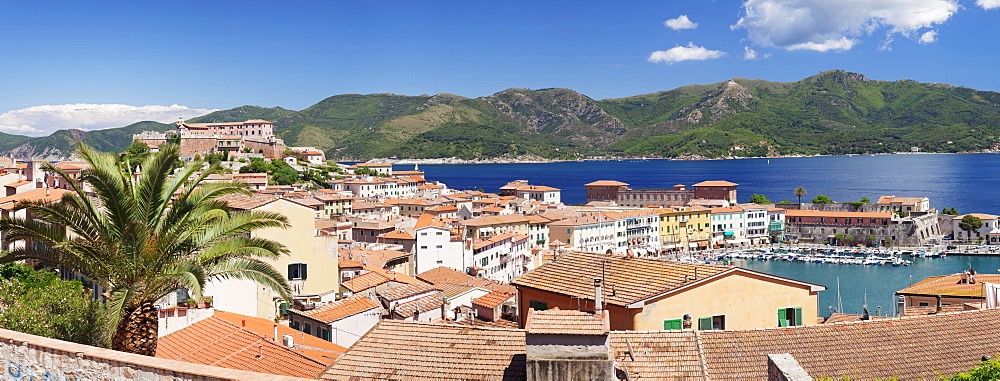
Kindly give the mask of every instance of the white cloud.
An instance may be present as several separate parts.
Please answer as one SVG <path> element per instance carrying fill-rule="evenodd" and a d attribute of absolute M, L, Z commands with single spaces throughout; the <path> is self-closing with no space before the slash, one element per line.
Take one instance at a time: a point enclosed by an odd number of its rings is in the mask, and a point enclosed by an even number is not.
<path fill-rule="evenodd" d="M 933 31 L 928 31 L 922 34 L 920 37 L 918 41 L 923 44 L 928 44 L 933 43 L 937 41 L 937 36 L 938 32 L 931 30 Z"/>
<path fill-rule="evenodd" d="M 849 50 L 860 42 L 857 37 L 871 34 L 877 31 L 885 31 L 887 44 L 897 34 L 914 39 L 918 38 L 920 30 L 944 23 L 958 10 L 958 0 L 747 0 L 743 6 L 743 17 L 731 28 L 736 29 L 746 29 L 750 40 L 761 46 L 782 48 L 790 50 L 815 50 L 820 51 Z M 977 0 L 981 2 L 996 2 L 1000 6 L 1000 0 Z"/>
<path fill-rule="evenodd" d="M 118 104 L 68 104 L 64 105 L 43 105 L 10 111 L 0 114 L 0 132 L 37 136 L 43 136 L 62 129 L 73 129 L 92 130 L 125 126 L 140 121 L 174 122 L 180 118 L 186 119 L 207 114 L 217 110 L 195 109 L 179 105 L 163 106 L 159 105 L 141 106 L 134 106 Z"/>
<path fill-rule="evenodd" d="M 674 30 L 693 29 L 697 28 L 698 24 L 693 22 L 686 15 L 682 15 L 674 19 L 670 19 L 663 22 L 665 26 Z"/>
<path fill-rule="evenodd" d="M 988 10 L 996 8 L 1000 8 L 1000 0 L 977 0 L 976 3 L 978 5 L 984 9 Z"/>
<path fill-rule="evenodd" d="M 820 42 L 808 42 L 796 44 L 786 47 L 789 50 L 812 50 L 822 52 L 833 50 L 849 50 L 860 41 L 843 37 L 840 39 L 832 40 L 828 40 Z"/>
<path fill-rule="evenodd" d="M 757 52 L 753 49 L 745 45 L 744 50 L 745 50 L 744 55 L 744 59 L 747 60 L 755 60 L 757 57 Z"/>
<path fill-rule="evenodd" d="M 650 62 L 659 63 L 666 63 L 670 64 L 688 60 L 703 60 L 719 58 L 726 54 L 720 51 L 709 50 L 703 47 L 696 46 L 691 42 L 686 46 L 679 46 L 663 51 L 655 51 L 646 59 Z"/>

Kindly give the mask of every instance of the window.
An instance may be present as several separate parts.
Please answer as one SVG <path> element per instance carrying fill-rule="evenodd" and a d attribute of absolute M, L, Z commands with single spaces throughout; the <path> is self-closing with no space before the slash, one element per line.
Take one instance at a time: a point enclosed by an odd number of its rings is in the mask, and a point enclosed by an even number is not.
<path fill-rule="evenodd" d="M 792 308 L 783 308 L 778 310 L 778 327 L 797 326 L 803 325 L 802 308 L 800 307 L 796 307 Z"/>
<path fill-rule="evenodd" d="M 312 328 L 310 323 L 304 323 L 304 327 L 302 331 L 307 334 L 313 335 L 312 334 Z"/>
<path fill-rule="evenodd" d="M 439 235 L 443 235 L 443 232 L 436 232 L 436 235 L 441 236 Z"/>
<path fill-rule="evenodd" d="M 929 302 L 918 302 L 918 307 L 926 307 L 930 305 Z"/>
<path fill-rule="evenodd" d="M 725 330 L 725 315 L 715 315 L 717 316 L 705 317 L 699 319 L 699 330 Z"/>
<path fill-rule="evenodd" d="M 529 307 L 532 309 L 539 311 L 547 310 L 547 303 L 533 300 L 529 302 Z"/>
<path fill-rule="evenodd" d="M 427 246 L 420 246 L 421 249 L 427 249 Z"/>
<path fill-rule="evenodd" d="M 682 319 L 673 319 L 669 320 L 664 320 L 664 330 L 675 330 L 682 329 Z"/>
<path fill-rule="evenodd" d="M 300 328 L 300 322 L 296 320 L 292 320 L 290 324 L 290 327 L 294 329 L 299 330 Z"/>
<path fill-rule="evenodd" d="M 288 280 L 303 280 L 307 278 L 307 265 L 303 263 L 293 263 L 288 265 Z"/>

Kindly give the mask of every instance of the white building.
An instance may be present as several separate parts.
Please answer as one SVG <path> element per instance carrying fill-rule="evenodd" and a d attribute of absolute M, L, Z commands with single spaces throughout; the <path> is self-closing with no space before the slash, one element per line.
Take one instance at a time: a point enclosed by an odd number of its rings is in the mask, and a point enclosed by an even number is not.
<path fill-rule="evenodd" d="M 421 273 L 442 266 L 465 272 L 467 268 L 466 252 L 464 243 L 459 239 L 452 239 L 451 230 L 439 220 L 434 220 L 433 216 L 425 214 L 420 217 L 414 227 L 414 231 L 416 242 L 414 246 L 414 252 L 415 264 L 414 273 Z"/>
<path fill-rule="evenodd" d="M 289 326 L 293 328 L 324 339 L 345 347 L 350 347 L 381 320 L 383 310 L 380 303 L 361 295 L 347 298 L 307 310 L 289 309 Z"/>
<path fill-rule="evenodd" d="M 955 216 L 952 220 L 952 226 L 954 230 L 954 238 L 957 240 L 967 240 L 974 241 L 980 238 L 986 239 L 994 230 L 997 230 L 997 235 L 1000 235 L 1000 225 L 998 225 L 998 220 L 1000 217 L 993 215 L 978 213 L 971 213 L 965 215 Z M 959 227 L 963 218 L 968 215 L 971 215 L 977 217 L 984 223 L 979 229 L 969 232 L 964 231 Z M 1000 242 L 989 242 L 992 243 L 1000 243 Z"/>
<path fill-rule="evenodd" d="M 768 243 L 770 239 L 768 227 L 769 225 L 768 208 L 764 206 L 753 204 L 743 204 L 738 206 L 744 210 L 745 228 L 745 236 L 751 245 L 764 244 Z"/>
<path fill-rule="evenodd" d="M 530 257 L 528 241 L 528 236 L 512 232 L 497 235 L 484 240 L 473 242 L 470 268 L 474 270 L 474 275 L 502 282 L 507 282 L 523 274 L 525 268 L 528 264 Z"/>
<path fill-rule="evenodd" d="M 711 218 L 712 245 L 722 247 L 745 246 L 750 244 L 749 240 L 746 236 L 746 223 L 743 208 L 735 207 L 717 208 L 712 209 Z"/>

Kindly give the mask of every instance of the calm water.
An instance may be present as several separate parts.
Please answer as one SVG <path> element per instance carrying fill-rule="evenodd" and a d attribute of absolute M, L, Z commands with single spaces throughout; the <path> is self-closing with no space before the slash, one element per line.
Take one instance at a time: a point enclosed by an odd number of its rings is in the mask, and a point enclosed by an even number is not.
<path fill-rule="evenodd" d="M 738 198 L 743 203 L 756 193 L 764 194 L 774 202 L 786 200 L 796 202 L 792 192 L 799 185 L 807 190 L 806 201 L 819 194 L 826 195 L 839 202 L 855 201 L 864 196 L 876 201 L 879 195 L 929 196 L 933 208 L 956 207 L 961 213 L 974 212 L 1000 214 L 1000 185 L 995 177 L 1000 171 L 1000 154 L 901 154 L 897 155 L 853 156 L 699 161 L 637 160 L 569 162 L 530 164 L 420 165 L 428 179 L 440 181 L 455 189 L 483 189 L 489 192 L 498 192 L 499 187 L 512 180 L 525 179 L 536 185 L 545 185 L 562 189 L 562 200 L 568 204 L 585 204 L 585 184 L 600 179 L 624 181 L 634 188 L 669 188 L 676 184 L 690 185 L 707 180 L 724 180 L 738 183 Z M 406 165 L 399 165 L 397 169 L 412 169 Z"/>
<path fill-rule="evenodd" d="M 535 185 L 545 185 L 562 189 L 562 201 L 568 204 L 585 204 L 585 183 L 603 179 L 624 181 L 634 188 L 668 188 L 676 184 L 690 185 L 704 180 L 725 180 L 738 183 L 738 196 L 741 202 L 748 200 L 751 194 L 762 193 L 773 201 L 795 201 L 791 191 L 800 185 L 809 192 L 803 201 L 823 193 L 838 202 L 854 201 L 866 196 L 875 201 L 879 195 L 929 196 L 932 208 L 957 207 L 961 213 L 975 212 L 1000 214 L 1000 183 L 995 179 L 1000 170 L 1000 154 L 906 154 L 900 155 L 853 156 L 703 161 L 636 160 L 571 162 L 535 164 L 421 165 L 427 179 L 441 181 L 456 189 L 483 189 L 489 192 L 498 192 L 499 187 L 512 180 L 525 179 Z M 820 315 L 826 316 L 836 304 L 836 281 L 839 276 L 844 312 L 859 313 L 866 293 L 870 312 L 874 314 L 880 305 L 884 314 L 895 309 L 892 293 L 929 276 L 961 272 L 971 265 L 979 272 L 1000 272 L 1000 257 L 953 257 L 936 259 L 914 259 L 914 264 L 907 267 L 843 265 L 774 261 L 765 262 L 749 261 L 748 268 L 827 286 L 828 290 L 820 293 Z M 400 165 L 397 170 L 406 170 L 408 166 Z"/>

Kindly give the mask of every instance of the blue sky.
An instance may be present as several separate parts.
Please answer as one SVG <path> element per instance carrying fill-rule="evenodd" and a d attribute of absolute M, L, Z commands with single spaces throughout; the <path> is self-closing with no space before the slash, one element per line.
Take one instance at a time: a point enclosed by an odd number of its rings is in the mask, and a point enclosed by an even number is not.
<path fill-rule="evenodd" d="M 831 68 L 855 71 L 874 79 L 948 83 L 983 90 L 1000 91 L 1000 78 L 997 74 L 1000 0 L 721 0 L 717 1 L 510 1 L 489 3 L 476 1 L 400 2 L 391 1 L 237 2 L 0 2 L 0 43 L 6 54 L 0 57 L 0 132 L 44 135 L 58 128 L 81 127 L 90 129 L 125 125 L 127 120 L 186 117 L 247 104 L 302 109 L 335 94 L 388 92 L 411 95 L 446 92 L 471 97 L 485 96 L 512 87 L 532 88 L 567 87 L 596 99 L 644 94 L 696 83 L 713 83 L 737 76 L 777 81 L 795 81 Z"/>

